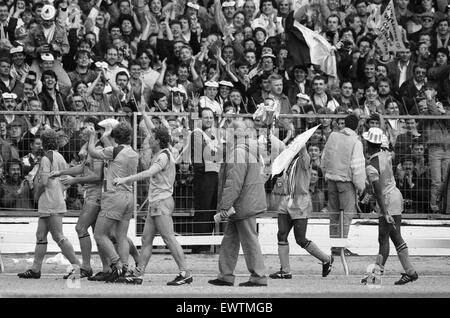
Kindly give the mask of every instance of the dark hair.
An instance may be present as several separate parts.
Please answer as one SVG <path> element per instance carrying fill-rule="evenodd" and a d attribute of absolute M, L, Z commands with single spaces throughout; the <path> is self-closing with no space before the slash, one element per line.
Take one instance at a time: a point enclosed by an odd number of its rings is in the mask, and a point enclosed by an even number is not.
<path fill-rule="evenodd" d="M 152 129 L 152 133 L 154 134 L 154 138 L 159 141 L 160 148 L 163 149 L 168 148 L 172 140 L 168 130 L 164 127 L 158 127 Z"/>
<path fill-rule="evenodd" d="M 124 122 L 120 122 L 116 127 L 112 129 L 111 133 L 111 137 L 114 138 L 117 144 L 131 144 L 132 138 L 132 132 L 133 132 L 132 128 L 129 123 Z"/>
<path fill-rule="evenodd" d="M 47 129 L 42 131 L 40 137 L 41 135 L 43 149 L 46 151 L 49 150 L 58 150 L 58 136 L 55 130 L 51 129 Z"/>
<path fill-rule="evenodd" d="M 355 114 L 351 114 L 345 117 L 345 126 L 350 129 L 355 130 L 358 128 L 359 121 L 358 117 Z"/>
<path fill-rule="evenodd" d="M 43 80 L 46 75 L 51 76 L 52 76 L 57 82 L 58 78 L 56 74 L 53 70 L 46 70 L 42 73 L 41 77 L 41 81 L 43 81 Z"/>
<path fill-rule="evenodd" d="M 8 161 L 7 161 L 5 166 L 5 170 L 9 175 L 9 171 L 10 169 L 13 165 L 19 165 L 21 173 L 22 175 L 23 167 L 22 162 L 18 159 L 12 159 Z"/>
<path fill-rule="evenodd" d="M 96 117 L 92 116 L 90 116 L 86 117 L 83 121 L 85 123 L 90 123 L 94 124 L 94 127 L 97 132 L 99 130 L 102 129 L 102 127 L 98 125 L 99 121 L 100 120 Z"/>
<path fill-rule="evenodd" d="M 274 1 L 276 0 L 261 0 L 260 2 L 260 6 L 259 11 L 262 12 L 263 4 L 267 2 L 271 2 L 275 10 L 276 8 L 278 11 L 278 7 L 276 2 Z"/>

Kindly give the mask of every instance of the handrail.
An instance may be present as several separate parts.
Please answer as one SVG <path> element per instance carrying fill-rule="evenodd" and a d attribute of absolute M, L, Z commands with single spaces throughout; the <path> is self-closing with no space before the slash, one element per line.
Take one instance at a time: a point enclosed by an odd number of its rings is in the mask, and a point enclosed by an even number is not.
<path fill-rule="evenodd" d="M 141 116 L 140 112 L 129 113 L 117 112 L 86 112 L 64 111 L 0 111 L 0 115 L 41 115 L 52 115 L 83 116 L 110 116 L 131 117 L 135 114 Z M 383 119 L 439 119 L 443 120 L 450 119 L 450 114 L 446 115 L 381 115 Z M 279 118 L 344 118 L 347 116 L 343 114 L 280 114 Z M 146 114 L 150 116 L 189 116 L 197 114 L 193 112 L 147 112 Z M 251 114 L 228 114 L 224 113 L 219 116 L 233 118 L 235 117 L 250 118 L 254 116 Z M 365 119 L 370 118 L 370 116 L 362 115 L 361 118 Z"/>

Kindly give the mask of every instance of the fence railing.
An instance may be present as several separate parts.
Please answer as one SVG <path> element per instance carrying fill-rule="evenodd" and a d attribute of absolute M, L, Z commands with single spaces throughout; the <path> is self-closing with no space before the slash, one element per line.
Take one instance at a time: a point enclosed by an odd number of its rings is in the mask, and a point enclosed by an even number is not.
<path fill-rule="evenodd" d="M 449 190 L 450 139 L 446 138 L 450 124 L 450 116 L 409 116 L 383 116 L 381 124 L 388 138 L 390 150 L 393 154 L 393 165 L 397 185 L 401 191 L 405 200 L 404 218 L 450 219 L 450 205 Z M 61 153 L 69 164 L 74 165 L 84 160 L 78 153 L 83 143 L 80 136 L 80 124 L 85 116 L 115 117 L 120 120 L 128 120 L 133 128 L 133 148 L 140 153 L 140 170 L 147 169 L 151 155 L 142 129 L 140 113 L 64 112 L 17 111 L 13 112 L 0 111 L 0 115 L 14 115 L 23 118 L 25 123 L 21 133 L 21 140 L 11 140 L 11 130 L 7 130 L 7 136 L 0 136 L 0 154 L 3 160 L 2 166 L 4 175 L 0 184 L 0 217 L 5 216 L 17 217 L 24 216 L 37 216 L 35 205 L 31 199 L 32 189 L 17 194 L 25 176 L 31 171 L 32 163 L 26 162 L 26 158 L 32 151 L 30 143 L 35 135 L 27 133 L 30 129 L 32 116 L 50 116 L 59 115 L 67 122 L 61 135 Z M 327 188 L 323 173 L 320 168 L 320 154 L 327 137 L 334 130 L 338 129 L 337 120 L 346 115 L 322 114 L 307 115 L 303 114 L 281 114 L 280 118 L 288 118 L 293 122 L 295 133 L 300 133 L 309 127 L 320 123 L 326 127 L 319 130 L 311 139 L 308 145 L 308 152 L 315 163 L 314 169 L 317 175 L 310 187 L 315 209 L 311 218 L 327 218 L 329 214 L 326 209 L 327 195 Z M 202 210 L 195 209 L 196 196 L 194 186 L 196 175 L 192 165 L 181 161 L 177 166 L 177 174 L 174 189 L 175 211 L 173 215 L 176 232 L 185 235 L 199 235 L 208 233 L 196 233 L 195 224 L 199 222 L 213 223 L 214 209 Z M 172 146 L 179 154 L 188 144 L 188 138 L 194 127 L 201 127 L 201 120 L 196 113 L 154 112 L 147 115 L 169 119 L 171 130 L 176 139 Z M 147 209 L 146 204 L 148 183 L 144 181 L 134 184 L 136 229 L 138 236 L 142 229 Z M 67 190 L 66 200 L 69 212 L 65 216 L 77 216 L 83 204 L 83 190 L 75 184 Z M 371 218 L 376 216 L 370 213 L 374 210 L 375 202 L 373 196 L 365 203 L 360 203 L 360 217 Z M 20 180 L 14 179 L 9 170 L 11 159 L 19 159 L 21 164 Z M 235 115 L 225 114 L 216 120 L 216 127 L 220 123 L 222 118 L 249 118 L 253 115 Z M 14 151 L 9 152 L 10 158 L 5 158 L 7 151 L 19 145 L 30 149 L 19 149 L 19 158 Z M 368 128 L 368 117 L 362 117 L 361 122 L 362 128 L 359 133 Z M 277 215 L 277 210 L 262 213 L 261 217 L 273 217 Z M 198 221 L 195 215 L 201 213 L 209 214 L 209 218 Z M 222 226 L 215 226 L 216 232 L 220 233 Z"/>

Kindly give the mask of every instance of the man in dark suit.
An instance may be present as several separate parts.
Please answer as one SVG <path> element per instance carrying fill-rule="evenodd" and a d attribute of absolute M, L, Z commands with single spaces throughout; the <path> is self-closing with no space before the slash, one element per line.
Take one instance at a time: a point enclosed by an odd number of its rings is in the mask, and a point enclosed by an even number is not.
<path fill-rule="evenodd" d="M 397 89 L 407 80 L 413 78 L 413 72 L 414 64 L 411 58 L 411 51 L 408 43 L 405 43 L 405 51 L 399 52 L 398 55 L 398 59 L 388 63 L 387 66 L 388 76 L 391 80 L 395 88 Z"/>

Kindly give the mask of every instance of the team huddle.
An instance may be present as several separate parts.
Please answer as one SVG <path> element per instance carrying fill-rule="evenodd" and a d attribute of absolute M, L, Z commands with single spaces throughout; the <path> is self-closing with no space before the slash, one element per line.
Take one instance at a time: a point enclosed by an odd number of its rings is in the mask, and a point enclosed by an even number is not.
<path fill-rule="evenodd" d="M 166 127 L 155 127 L 143 106 L 140 110 L 149 134 L 148 140 L 152 155 L 150 167 L 137 174 L 139 155 L 131 146 L 133 131 L 128 123 L 108 119 L 99 123 L 95 117 L 84 118 L 82 136 L 85 143 L 79 152 L 85 159 L 82 164 L 70 168 L 58 151 L 56 131 L 49 129 L 42 132 L 42 143 L 45 154 L 41 160 L 36 182 L 35 199 L 38 203 L 39 220 L 33 266 L 17 276 L 27 279 L 40 279 L 42 265 L 47 249 L 47 236 L 49 231 L 74 269 L 64 279 L 86 278 L 91 281 L 131 284 L 142 284 L 145 271 L 152 255 L 153 240 L 158 233 L 170 251 L 180 272 L 168 285 L 177 286 L 194 282 L 182 248 L 175 237 L 172 216 L 175 206 L 173 194 L 176 171 L 176 161 L 170 149 L 171 137 Z M 256 227 L 256 217 L 267 209 L 263 160 L 258 153 L 259 142 L 252 119 L 234 119 L 228 126 L 234 132 L 225 136 L 228 148 L 223 169 L 222 188 L 215 220 L 227 222 L 220 248 L 218 277 L 207 282 L 219 286 L 233 286 L 235 278 L 234 273 L 241 245 L 250 275 L 249 280 L 239 286 L 267 286 L 268 279 L 291 279 L 288 234 L 293 229 L 296 242 L 310 254 L 321 261 L 323 278 L 330 274 L 334 258 L 324 252 L 312 241 L 306 238 L 308 219 L 313 209 L 309 190 L 312 162 L 305 146 L 301 147 L 285 170 L 281 178 L 286 192 L 278 205 L 278 252 L 281 269 L 267 276 Z M 359 139 L 356 131 L 360 120 L 354 115 L 348 115 L 341 130 L 332 132 L 325 146 L 322 159 L 329 192 L 329 212 L 344 211 L 343 231 L 330 221 L 330 237 L 347 237 L 351 220 L 356 208 L 358 196 L 363 193 L 368 179 L 376 199 L 379 216 L 379 252 L 375 263 L 382 276 L 389 253 L 389 237 L 394 244 L 405 272 L 395 284 L 400 285 L 417 280 L 418 275 L 410 261 L 407 246 L 400 233 L 403 198 L 395 183 L 389 153 L 383 149 L 383 131 L 373 127 Z M 85 200 L 76 228 L 81 248 L 82 262 L 77 259 L 73 246 L 62 232 L 62 217 L 66 209 L 64 191 L 72 184 L 83 184 L 85 192 Z M 148 206 L 140 252 L 127 236 L 129 224 L 134 212 L 133 182 L 149 179 Z M 91 265 L 92 242 L 88 230 L 92 227 L 103 269 L 94 275 Z M 362 279 L 363 284 L 373 283 L 376 277 L 370 274 Z M 205 116 L 212 110 L 203 108 L 200 115 Z M 130 254 L 136 266 L 129 266 Z"/>

